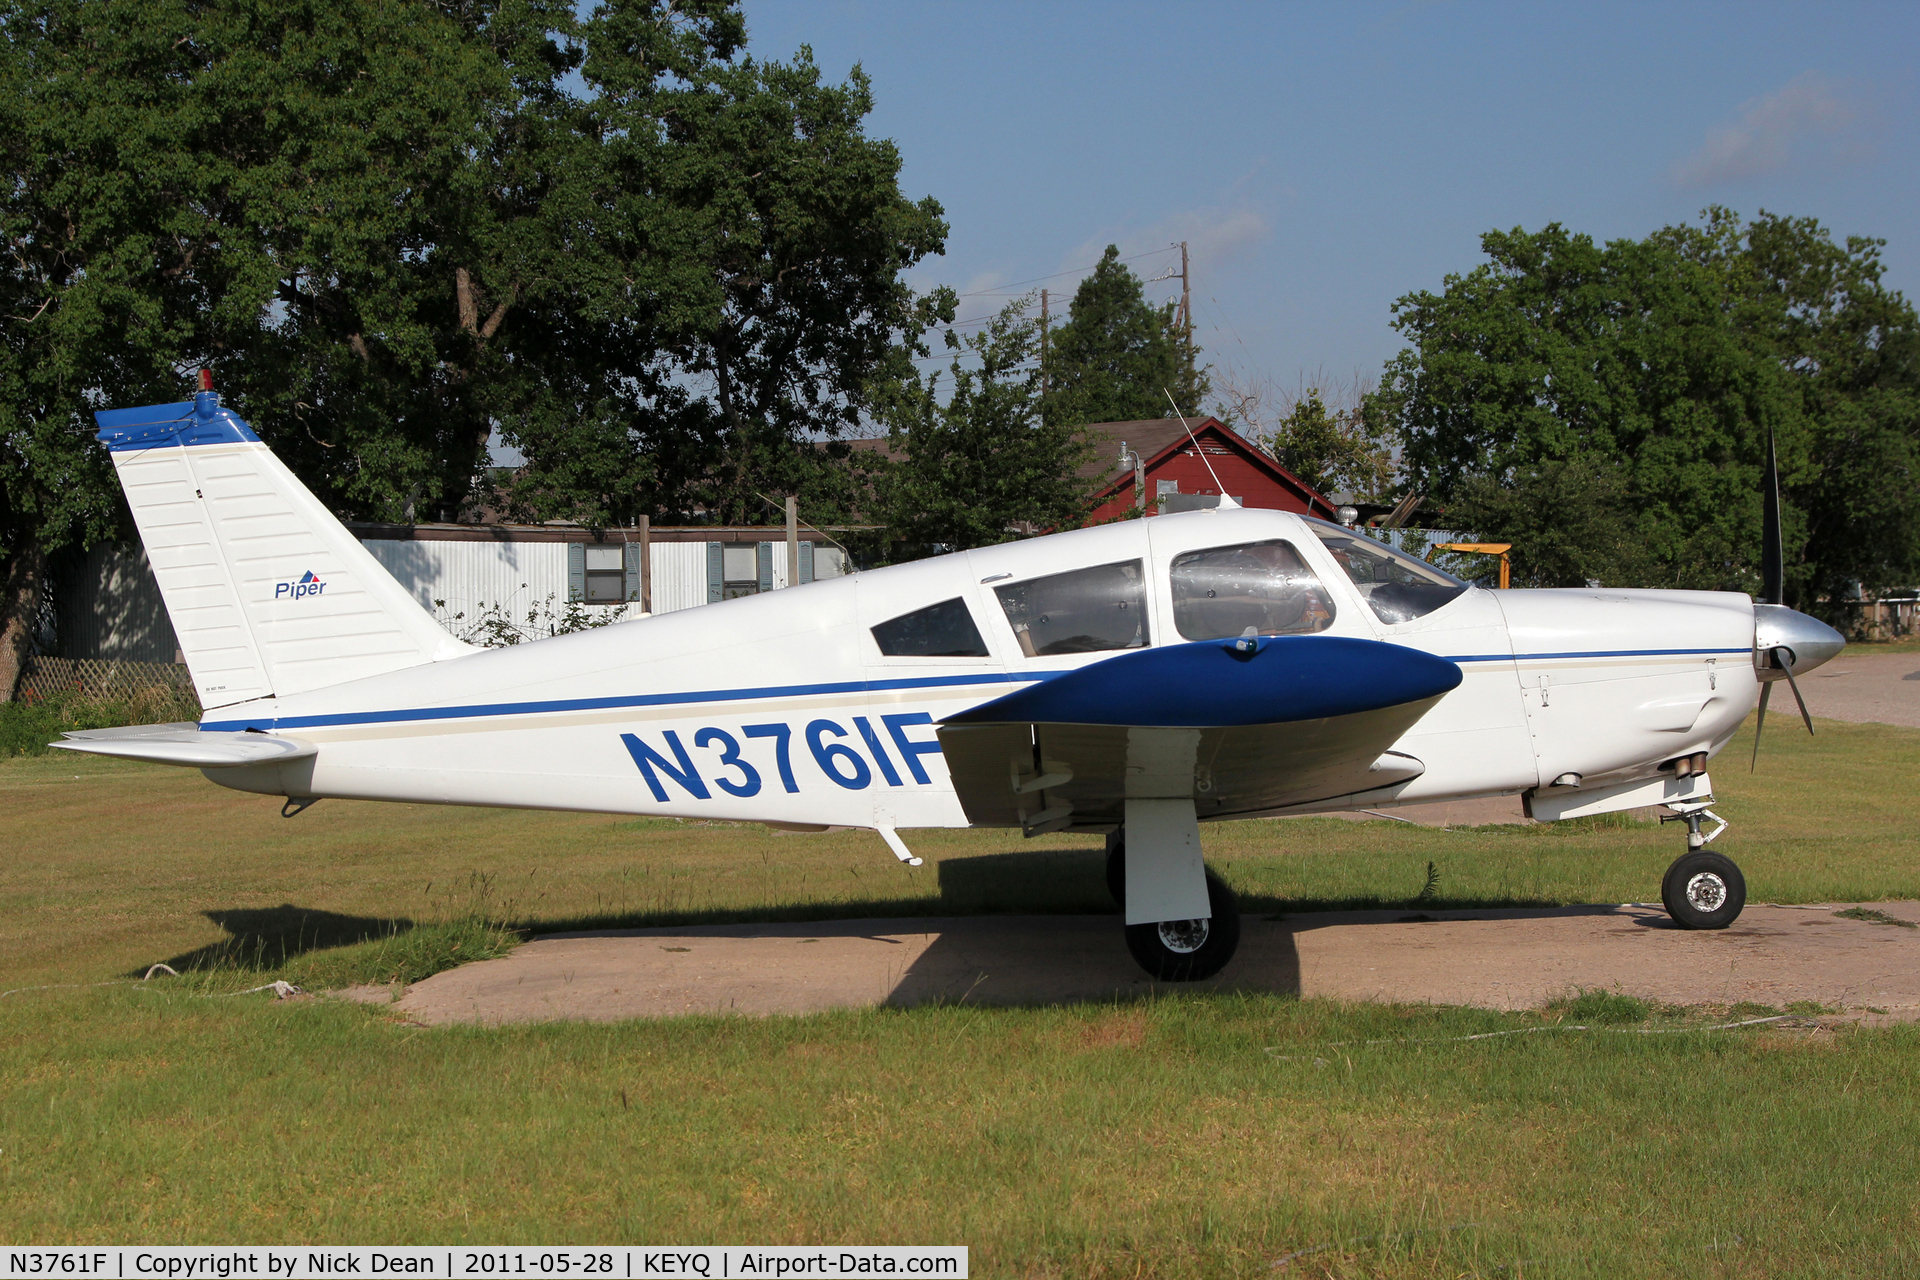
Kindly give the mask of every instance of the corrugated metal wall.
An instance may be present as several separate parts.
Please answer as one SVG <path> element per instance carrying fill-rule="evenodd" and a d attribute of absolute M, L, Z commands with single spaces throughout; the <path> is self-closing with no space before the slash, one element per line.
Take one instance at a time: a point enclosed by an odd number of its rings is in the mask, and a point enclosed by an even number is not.
<path fill-rule="evenodd" d="M 656 542 L 651 544 L 652 605 L 654 613 L 667 613 L 707 603 L 707 544 L 703 542 Z"/>
<path fill-rule="evenodd" d="M 568 543 L 468 542 L 363 539 L 363 546 L 406 588 L 421 607 L 455 632 L 463 635 L 483 611 L 496 605 L 517 621 L 531 610 L 559 612 L 568 600 Z M 178 645 L 142 548 L 102 547 L 72 561 L 58 589 L 59 655 L 64 658 L 172 663 Z M 653 542 L 651 548 L 653 612 L 666 613 L 708 603 L 706 542 Z M 824 578 L 845 570 L 838 552 L 821 545 L 815 548 L 815 573 Z M 773 577 L 775 589 L 787 586 L 784 541 L 774 544 Z"/>
<path fill-rule="evenodd" d="M 54 590 L 61 657 L 99 660 L 174 663 L 178 645 L 145 553 L 142 547 L 101 545 L 69 561 Z"/>
<path fill-rule="evenodd" d="M 362 544 L 410 593 L 421 607 L 458 631 L 461 624 L 450 621 L 458 614 L 471 621 L 487 608 L 498 605 L 511 616 L 523 617 L 528 609 L 543 605 L 551 595 L 555 608 L 563 607 L 568 598 L 567 543 L 412 541 L 363 538 Z"/>

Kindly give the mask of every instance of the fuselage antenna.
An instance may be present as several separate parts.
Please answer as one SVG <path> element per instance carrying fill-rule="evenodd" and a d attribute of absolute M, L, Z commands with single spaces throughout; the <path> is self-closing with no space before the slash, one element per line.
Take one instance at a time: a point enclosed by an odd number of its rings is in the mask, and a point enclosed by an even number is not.
<path fill-rule="evenodd" d="M 1220 494 L 1219 509 L 1240 509 L 1241 505 L 1225 492 L 1225 488 L 1211 464 L 1187 420 L 1171 397 L 1170 391 L 1163 387 L 1163 391 L 1194 446 L 1196 454 L 1206 467 Z"/>

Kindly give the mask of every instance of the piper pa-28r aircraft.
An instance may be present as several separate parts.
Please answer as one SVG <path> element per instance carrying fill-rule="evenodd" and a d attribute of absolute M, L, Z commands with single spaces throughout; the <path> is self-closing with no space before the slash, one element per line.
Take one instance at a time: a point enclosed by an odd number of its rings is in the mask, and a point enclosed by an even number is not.
<path fill-rule="evenodd" d="M 1705 846 L 1720 830 L 1706 768 L 1771 683 L 1839 653 L 1842 637 L 1811 617 L 1735 593 L 1635 590 L 1482 590 L 1342 526 L 1277 511 L 1223 507 L 1035 537 L 507 648 L 480 651 L 450 637 L 210 390 L 191 401 L 97 414 L 203 706 L 201 722 L 70 733 L 63 748 L 197 768 L 223 786 L 286 798 L 289 813 L 321 797 L 537 808 L 875 829 L 899 858 L 914 863 L 900 830 L 972 826 L 1105 835 L 1130 951 L 1154 978 L 1185 981 L 1218 972 L 1238 945 L 1234 895 L 1202 865 L 1199 823 L 1519 793 L 1541 821 L 1663 804 L 1688 825 L 1688 849 L 1665 876 L 1665 907 L 1686 928 L 1725 928 L 1745 905 L 1739 868 Z M 1777 603 L 1778 533 L 1768 547 Z"/>

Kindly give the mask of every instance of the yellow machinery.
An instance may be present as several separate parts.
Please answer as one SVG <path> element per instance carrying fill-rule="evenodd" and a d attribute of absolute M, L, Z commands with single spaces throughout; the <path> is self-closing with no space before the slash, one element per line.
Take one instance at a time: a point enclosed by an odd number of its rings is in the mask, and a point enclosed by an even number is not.
<path fill-rule="evenodd" d="M 1429 549 L 1427 558 L 1430 562 L 1435 551 L 1445 551 L 1497 555 L 1499 559 L 1499 589 L 1508 589 L 1510 585 L 1510 543 L 1447 543 L 1437 544 Z"/>

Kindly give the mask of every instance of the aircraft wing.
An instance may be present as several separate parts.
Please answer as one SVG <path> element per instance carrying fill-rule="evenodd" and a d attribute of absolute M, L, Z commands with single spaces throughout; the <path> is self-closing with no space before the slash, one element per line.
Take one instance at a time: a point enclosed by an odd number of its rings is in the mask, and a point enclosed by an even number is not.
<path fill-rule="evenodd" d="M 1245 638 L 1134 651 L 1069 672 L 947 718 L 937 732 L 958 797 L 974 825 L 1019 826 L 1029 833 L 1119 824 L 1128 798 L 1191 798 L 1201 819 L 1224 818 L 1386 787 L 1420 776 L 1424 763 L 1388 749 L 1463 678 L 1456 663 L 1402 646 L 1341 637 Z"/>
<path fill-rule="evenodd" d="M 317 746 L 304 741 L 254 732 L 202 732 L 191 722 L 66 732 L 63 741 L 50 744 L 57 748 L 155 763 L 204 768 L 216 768 L 290 761 L 317 754 Z"/>

